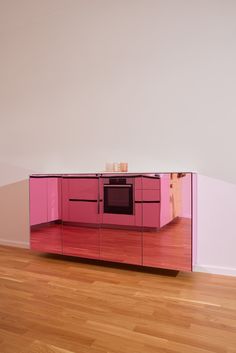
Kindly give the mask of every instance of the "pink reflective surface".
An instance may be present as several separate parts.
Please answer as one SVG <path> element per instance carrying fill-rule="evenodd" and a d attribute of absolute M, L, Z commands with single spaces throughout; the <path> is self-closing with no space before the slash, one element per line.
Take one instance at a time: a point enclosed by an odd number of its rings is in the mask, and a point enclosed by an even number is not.
<path fill-rule="evenodd" d="M 191 199 L 192 191 L 191 178 L 191 174 L 171 173 L 163 176 L 160 180 L 161 196 L 159 205 L 160 209 L 158 213 L 160 216 L 160 227 L 155 228 L 156 212 L 154 204 L 149 204 L 149 211 L 143 209 L 144 224 L 143 233 L 143 265 L 147 266 L 181 270 L 187 271 L 191 271 L 192 265 L 192 238 Z M 144 220 L 147 216 L 147 221 Z"/>
<path fill-rule="evenodd" d="M 46 223 L 48 218 L 47 209 L 47 178 L 30 178 L 30 226 L 35 225 L 43 223 Z"/>
<path fill-rule="evenodd" d="M 55 253 L 62 254 L 62 228 L 61 224 L 51 223 L 47 223 L 49 224 L 45 224 L 37 226 L 32 226 L 31 229 L 31 249 L 42 252 Z"/>
<path fill-rule="evenodd" d="M 62 236 L 61 213 L 61 182 L 60 178 L 54 177 L 43 177 L 41 178 L 30 178 L 30 214 L 31 236 L 30 241 L 31 245 L 31 249 L 44 252 L 55 253 L 62 254 Z"/>
<path fill-rule="evenodd" d="M 159 230 L 145 231 L 143 233 L 143 265 L 153 267 L 158 267 L 162 268 L 175 269 L 187 271 L 191 271 L 191 239 L 189 239 L 189 235 L 191 231 L 191 223 L 190 219 L 184 218 L 177 218 Z"/>
<path fill-rule="evenodd" d="M 108 212 L 105 208 L 105 187 L 109 187 L 109 183 L 115 183 L 106 176 L 98 176 L 94 174 L 86 175 L 63 175 L 56 177 L 38 177 L 30 178 L 30 212 L 31 234 L 31 248 L 39 251 L 55 253 L 140 265 L 190 271 L 192 260 L 192 177 L 191 173 L 162 173 L 164 174 L 134 175 L 118 175 L 122 178 L 126 178 L 127 185 L 132 187 L 133 214 L 126 214 L 116 211 Z M 118 179 L 118 184 L 112 187 L 120 188 L 120 201 L 117 193 L 114 199 L 110 198 L 111 202 L 116 201 L 121 208 L 128 201 L 124 198 L 127 193 L 120 187 Z"/>
<path fill-rule="evenodd" d="M 64 224 L 63 227 L 63 254 L 89 258 L 99 259 L 100 255 L 99 229 L 87 226 L 86 227 Z"/>
<path fill-rule="evenodd" d="M 100 253 L 99 230 L 98 197 L 98 187 L 99 179 L 95 177 L 87 175 L 87 176 L 75 178 L 72 177 L 62 178 L 62 206 L 63 236 L 63 253 L 69 255 L 99 259 Z"/>

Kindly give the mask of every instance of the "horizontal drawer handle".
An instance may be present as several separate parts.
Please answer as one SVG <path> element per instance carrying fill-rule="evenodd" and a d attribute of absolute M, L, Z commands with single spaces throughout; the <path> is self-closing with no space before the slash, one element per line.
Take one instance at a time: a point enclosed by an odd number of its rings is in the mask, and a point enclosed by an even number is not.
<path fill-rule="evenodd" d="M 135 203 L 160 203 L 160 201 L 156 200 L 150 200 L 148 201 L 145 200 L 141 201 L 135 201 Z"/>
<path fill-rule="evenodd" d="M 76 202 L 98 202 L 98 200 L 94 199 L 82 199 L 74 198 L 70 198 L 69 201 Z"/>

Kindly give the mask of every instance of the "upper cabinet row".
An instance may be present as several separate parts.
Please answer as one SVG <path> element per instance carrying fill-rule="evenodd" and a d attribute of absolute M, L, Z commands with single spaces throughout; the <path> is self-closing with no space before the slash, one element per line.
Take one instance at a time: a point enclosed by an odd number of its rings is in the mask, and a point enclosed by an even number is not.
<path fill-rule="evenodd" d="M 191 271 L 192 265 L 192 195 L 193 173 L 156 173 L 154 174 L 136 174 L 98 175 L 94 174 L 80 175 L 35 175 L 30 177 L 30 214 L 31 236 L 31 248 L 40 251 L 57 253 L 139 265 Z"/>

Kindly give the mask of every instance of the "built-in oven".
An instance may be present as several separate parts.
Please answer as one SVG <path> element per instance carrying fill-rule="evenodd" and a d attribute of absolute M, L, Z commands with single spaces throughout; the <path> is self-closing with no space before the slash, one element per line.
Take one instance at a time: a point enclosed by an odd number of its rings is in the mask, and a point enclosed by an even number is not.
<path fill-rule="evenodd" d="M 133 185 L 132 178 L 120 177 L 112 177 L 104 179 L 103 188 L 103 213 L 113 214 L 117 214 L 134 215 L 134 198 L 133 194 L 134 190 Z"/>

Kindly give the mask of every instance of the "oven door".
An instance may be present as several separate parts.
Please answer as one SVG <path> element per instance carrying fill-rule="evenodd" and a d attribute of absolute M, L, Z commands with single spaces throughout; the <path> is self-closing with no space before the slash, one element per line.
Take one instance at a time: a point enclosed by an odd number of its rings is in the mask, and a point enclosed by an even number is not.
<path fill-rule="evenodd" d="M 133 184 L 117 185 L 104 184 L 104 201 L 103 205 L 104 205 L 103 213 L 116 214 L 132 215 L 134 214 L 133 199 Z"/>

